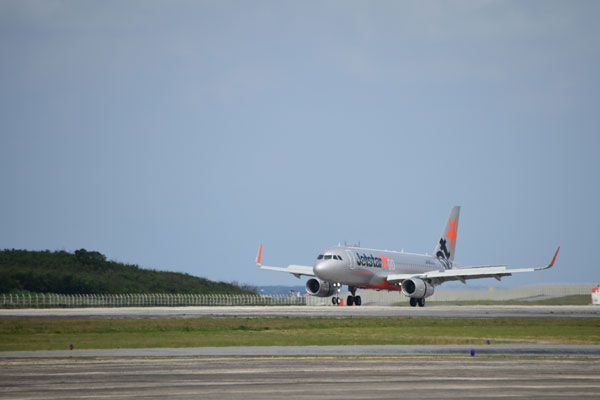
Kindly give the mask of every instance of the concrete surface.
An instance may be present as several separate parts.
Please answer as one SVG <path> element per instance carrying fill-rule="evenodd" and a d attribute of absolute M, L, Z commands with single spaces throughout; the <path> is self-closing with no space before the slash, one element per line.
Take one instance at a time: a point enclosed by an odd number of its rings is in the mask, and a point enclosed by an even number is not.
<path fill-rule="evenodd" d="M 169 348 L 110 349 L 33 351 L 0 352 L 0 358 L 49 358 L 118 357 L 148 357 L 213 356 L 384 356 L 388 355 L 397 356 L 417 355 L 421 356 L 444 355 L 456 355 L 469 356 L 472 349 L 477 356 L 589 356 L 600 357 L 600 345 L 569 345 L 527 344 L 483 345 L 368 345 L 346 346 L 247 346 L 223 347 Z"/>
<path fill-rule="evenodd" d="M 50 359 L 0 360 L 0 399 L 129 399 L 133 398 L 156 399 L 318 399 L 453 399 L 514 397 L 531 399 L 572 398 L 598 398 L 600 393 L 600 358 L 544 358 L 540 359 L 456 357 L 452 358 L 307 358 L 170 358 Z"/>
<path fill-rule="evenodd" d="M 31 309 L 0 309 L 0 317 L 60 317 L 71 318 L 76 317 L 93 318 L 123 318 L 127 317 L 142 318 L 245 317 L 405 317 L 477 318 L 515 317 L 524 318 L 600 318 L 600 306 L 590 306 L 427 306 L 423 308 L 380 306 L 349 307 L 345 306 L 241 306 L 215 307 L 149 307 L 115 308 Z"/>

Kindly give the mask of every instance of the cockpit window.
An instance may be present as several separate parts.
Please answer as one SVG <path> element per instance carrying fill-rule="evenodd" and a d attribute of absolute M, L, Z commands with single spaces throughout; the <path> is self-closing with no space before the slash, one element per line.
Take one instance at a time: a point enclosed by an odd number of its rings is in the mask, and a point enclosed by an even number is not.
<path fill-rule="evenodd" d="M 326 259 L 331 259 L 332 257 L 332 255 L 326 255 L 325 254 L 324 259 L 328 260 Z"/>
<path fill-rule="evenodd" d="M 338 260 L 343 261 L 341 256 L 338 255 L 337 258 L 338 256 Z"/>
<path fill-rule="evenodd" d="M 317 258 L 318 260 L 323 259 L 323 255 L 321 254 L 319 254 Z"/>

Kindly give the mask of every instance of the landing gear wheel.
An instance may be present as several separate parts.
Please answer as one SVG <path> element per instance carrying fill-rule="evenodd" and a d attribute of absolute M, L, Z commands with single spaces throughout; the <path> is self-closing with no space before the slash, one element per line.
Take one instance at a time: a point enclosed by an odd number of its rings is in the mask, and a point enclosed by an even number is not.
<path fill-rule="evenodd" d="M 425 305 L 425 298 L 419 298 L 417 302 L 419 307 L 424 307 Z"/>
<path fill-rule="evenodd" d="M 332 304 L 336 305 L 339 304 L 339 298 L 335 297 L 332 297 Z"/>
<path fill-rule="evenodd" d="M 347 306 L 352 306 L 355 301 L 355 300 L 354 296 L 350 295 L 347 298 L 347 303 L 346 301 Z"/>
<path fill-rule="evenodd" d="M 362 302 L 360 296 L 355 296 L 354 299 L 354 303 L 356 306 L 360 306 Z"/>
<path fill-rule="evenodd" d="M 411 307 L 415 307 L 417 304 L 417 300 L 416 298 L 412 298 L 411 296 L 410 301 L 410 305 Z"/>

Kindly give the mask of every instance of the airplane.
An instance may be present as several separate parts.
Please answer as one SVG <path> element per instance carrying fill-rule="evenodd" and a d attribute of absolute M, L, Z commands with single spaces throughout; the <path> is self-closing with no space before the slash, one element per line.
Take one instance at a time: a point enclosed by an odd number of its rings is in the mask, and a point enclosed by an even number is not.
<path fill-rule="evenodd" d="M 256 263 L 259 269 L 290 273 L 297 277 L 306 276 L 311 277 L 306 283 L 306 290 L 309 295 L 320 297 L 331 297 L 334 305 L 342 302 L 338 294 L 346 284 L 351 294 L 347 297 L 346 306 L 362 305 L 362 298 L 356 295 L 357 289 L 368 289 L 398 291 L 410 298 L 410 305 L 424 307 L 426 298 L 433 295 L 435 287 L 447 281 L 460 281 L 465 284 L 469 279 L 494 278 L 500 281 L 502 277 L 509 276 L 515 273 L 538 271 L 552 268 L 561 246 L 558 247 L 550 263 L 542 267 L 513 269 L 506 269 L 507 265 L 487 265 L 463 267 L 454 262 L 460 206 L 453 206 L 432 255 L 380 250 L 350 246 L 341 246 L 329 248 L 319 255 L 313 266 L 291 265 L 287 267 L 274 267 L 261 264 L 262 252 L 262 243 L 259 247 Z"/>

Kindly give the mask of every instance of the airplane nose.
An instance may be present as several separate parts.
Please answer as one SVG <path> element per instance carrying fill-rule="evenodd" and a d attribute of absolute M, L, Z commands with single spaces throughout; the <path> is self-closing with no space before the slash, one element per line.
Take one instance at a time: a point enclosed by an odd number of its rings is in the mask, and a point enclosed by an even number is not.
<path fill-rule="evenodd" d="M 326 268 L 323 261 L 321 261 L 314 264 L 313 271 L 315 274 L 315 275 L 320 276 L 320 275 L 324 270 Z"/>
<path fill-rule="evenodd" d="M 332 262 L 328 260 L 326 261 L 320 261 L 315 264 L 313 268 L 313 271 L 317 277 L 323 280 L 327 280 L 331 279 L 330 275 L 331 275 L 333 267 L 334 267 Z"/>

